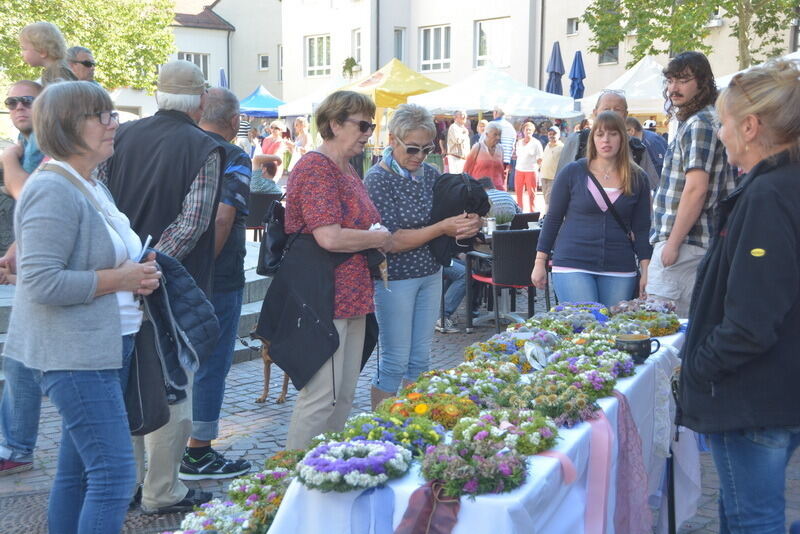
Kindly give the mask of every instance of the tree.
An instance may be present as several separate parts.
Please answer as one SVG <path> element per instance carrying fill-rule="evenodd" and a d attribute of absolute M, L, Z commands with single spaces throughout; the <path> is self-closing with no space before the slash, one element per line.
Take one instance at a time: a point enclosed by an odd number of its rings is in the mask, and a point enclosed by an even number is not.
<path fill-rule="evenodd" d="M 40 21 L 50 21 L 60 28 L 69 46 L 80 45 L 91 49 L 97 62 L 97 81 L 109 89 L 123 87 L 152 90 L 156 79 L 157 66 L 164 63 L 174 50 L 173 34 L 170 28 L 174 15 L 174 0 L 3 0 L 0 4 L 0 66 L 10 80 L 39 78 L 40 69 L 27 66 L 21 59 L 18 37 L 20 30 L 29 23 Z"/>
<path fill-rule="evenodd" d="M 785 34 L 796 14 L 798 0 L 594 0 L 585 12 L 582 19 L 593 32 L 591 52 L 602 53 L 630 36 L 634 39 L 629 67 L 646 55 L 655 55 L 674 51 L 697 50 L 708 54 L 712 49 L 704 42 L 711 30 L 708 23 L 716 15 L 718 7 L 731 27 L 731 36 L 737 37 L 739 66 L 743 69 L 754 63 L 785 52 L 783 45 Z"/>

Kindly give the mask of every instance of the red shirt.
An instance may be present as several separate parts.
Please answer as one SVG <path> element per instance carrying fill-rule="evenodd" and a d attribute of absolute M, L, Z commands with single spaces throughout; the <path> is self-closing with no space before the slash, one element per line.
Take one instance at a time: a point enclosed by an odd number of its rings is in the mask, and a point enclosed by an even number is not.
<path fill-rule="evenodd" d="M 349 173 L 342 173 L 332 160 L 318 152 L 310 152 L 301 158 L 291 173 L 287 186 L 286 234 L 297 232 L 304 223 L 303 233 L 311 233 L 316 228 L 337 223 L 343 228 L 368 230 L 371 225 L 380 221 L 380 215 L 370 199 L 363 183 L 351 167 Z M 356 317 L 373 311 L 373 284 L 365 256 L 361 254 L 355 254 L 334 270 L 334 319 Z"/>

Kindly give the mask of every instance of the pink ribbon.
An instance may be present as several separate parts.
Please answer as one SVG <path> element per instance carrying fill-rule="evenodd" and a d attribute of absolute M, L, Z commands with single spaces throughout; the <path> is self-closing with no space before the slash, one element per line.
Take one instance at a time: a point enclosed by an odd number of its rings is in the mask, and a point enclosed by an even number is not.
<path fill-rule="evenodd" d="M 606 530 L 608 497 L 611 469 L 611 462 L 613 439 L 611 425 L 601 409 L 597 414 L 597 418 L 588 421 L 591 425 L 590 452 L 587 481 L 587 502 L 585 514 L 585 524 L 584 528 L 585 534 L 604 534 Z"/>
<path fill-rule="evenodd" d="M 553 450 L 549 450 L 536 454 L 538 455 L 553 458 L 559 461 L 561 467 L 563 479 L 566 485 L 572 484 L 575 480 L 577 476 L 576 468 L 571 460 L 568 456 L 561 452 Z"/>

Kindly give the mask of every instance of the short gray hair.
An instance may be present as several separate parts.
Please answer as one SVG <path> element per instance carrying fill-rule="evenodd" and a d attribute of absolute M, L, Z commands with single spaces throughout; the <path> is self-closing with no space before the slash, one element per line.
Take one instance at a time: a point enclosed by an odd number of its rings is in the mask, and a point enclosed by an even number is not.
<path fill-rule="evenodd" d="M 58 160 L 64 160 L 89 150 L 83 139 L 81 129 L 87 117 L 100 112 L 113 110 L 113 104 L 107 92 L 98 85 L 84 81 L 69 81 L 49 85 L 34 101 L 33 114 L 33 123 L 39 145 L 43 153 Z"/>
<path fill-rule="evenodd" d="M 225 128 L 230 127 L 230 122 L 232 118 L 239 115 L 240 111 L 239 106 L 239 102 L 234 93 L 224 88 L 213 88 L 208 90 L 206 102 L 202 115 L 201 121 L 217 126 Z"/>
<path fill-rule="evenodd" d="M 403 104 L 398 106 L 393 116 L 388 125 L 389 132 L 393 134 L 398 139 L 402 140 L 412 131 L 421 129 L 430 133 L 432 137 L 436 137 L 437 131 L 431 113 L 422 106 L 415 104 Z"/>
<path fill-rule="evenodd" d="M 490 130 L 494 130 L 498 131 L 498 133 L 502 134 L 502 129 L 499 123 L 492 121 L 490 121 L 486 126 L 484 132 L 484 134 L 488 133 Z"/>
<path fill-rule="evenodd" d="M 66 59 L 68 61 L 76 61 L 79 54 L 83 53 L 87 54 L 92 55 L 91 50 L 85 47 L 79 46 L 73 46 L 67 50 Z"/>
<path fill-rule="evenodd" d="M 159 110 L 172 111 L 177 111 L 189 114 L 198 111 L 201 105 L 201 95 L 188 95 L 168 93 L 156 91 L 156 99 Z"/>

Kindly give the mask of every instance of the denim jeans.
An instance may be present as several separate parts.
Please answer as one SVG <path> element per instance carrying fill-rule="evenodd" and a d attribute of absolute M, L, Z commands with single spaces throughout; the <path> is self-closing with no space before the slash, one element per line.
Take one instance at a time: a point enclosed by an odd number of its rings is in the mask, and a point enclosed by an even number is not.
<path fill-rule="evenodd" d="M 554 290 L 560 302 L 584 302 L 588 301 L 599 302 L 607 306 L 612 306 L 623 300 L 630 300 L 633 296 L 637 277 L 626 277 L 599 275 L 577 272 L 554 272 L 552 275 Z"/>
<path fill-rule="evenodd" d="M 756 429 L 709 434 L 712 455 L 720 479 L 720 534 L 782 534 L 786 533 L 785 516 L 785 479 L 786 467 L 794 451 L 800 443 L 800 427 L 772 427 Z"/>
<path fill-rule="evenodd" d="M 118 370 L 62 371 L 41 372 L 41 391 L 50 398 L 62 417 L 62 434 L 56 476 L 51 490 L 48 513 L 49 534 L 116 534 L 121 531 L 136 480 L 133 449 L 124 401 L 124 390 L 129 372 L 134 343 L 133 336 L 123 336 L 123 367 Z"/>
<path fill-rule="evenodd" d="M 0 404 L 0 430 L 2 430 L 3 440 L 0 444 L 0 458 L 20 462 L 27 462 L 32 461 L 38 434 L 42 396 L 41 388 L 35 378 L 35 372 L 16 360 L 6 357 L 3 361 L 3 367 L 5 375 L 5 383 Z"/>
<path fill-rule="evenodd" d="M 403 378 L 412 382 L 423 372 L 429 370 L 430 358 L 430 349 L 434 332 L 434 326 L 440 310 L 441 286 L 441 270 L 431 275 L 411 279 L 390 281 L 388 291 L 384 286 L 383 281 L 375 281 L 375 300 L 376 316 L 379 326 L 380 359 L 378 369 L 372 383 L 376 387 L 387 392 L 396 393 Z"/>
<path fill-rule="evenodd" d="M 211 299 L 220 328 L 219 338 L 212 354 L 200 366 L 194 378 L 192 393 L 192 438 L 202 441 L 211 441 L 218 437 L 219 418 L 225 391 L 225 381 L 232 364 L 243 298 L 243 288 L 232 291 L 224 292 L 214 292 Z"/>
<path fill-rule="evenodd" d="M 466 293 L 466 286 L 465 265 L 459 260 L 453 259 L 451 265 L 443 268 L 445 291 L 444 310 L 445 316 L 449 318 L 458 308 Z"/>

